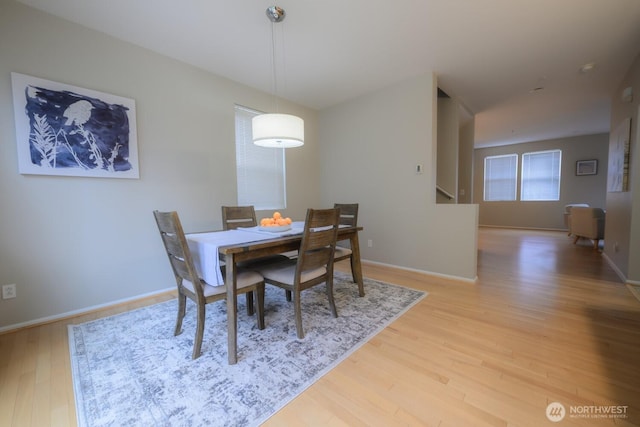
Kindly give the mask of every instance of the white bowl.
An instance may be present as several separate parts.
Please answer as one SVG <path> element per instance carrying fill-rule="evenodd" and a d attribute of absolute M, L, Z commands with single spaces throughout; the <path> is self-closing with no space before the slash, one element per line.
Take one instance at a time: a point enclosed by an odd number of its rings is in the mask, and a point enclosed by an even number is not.
<path fill-rule="evenodd" d="M 291 225 L 284 225 L 282 226 L 260 226 L 259 228 L 261 231 L 274 232 L 274 233 L 287 231 L 291 229 Z"/>

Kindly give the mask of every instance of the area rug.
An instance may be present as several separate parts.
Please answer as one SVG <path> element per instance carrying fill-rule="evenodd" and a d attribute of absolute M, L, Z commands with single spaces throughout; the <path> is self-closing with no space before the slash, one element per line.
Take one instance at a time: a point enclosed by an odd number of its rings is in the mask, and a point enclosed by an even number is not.
<path fill-rule="evenodd" d="M 255 316 L 247 316 L 243 296 L 238 299 L 238 364 L 227 364 L 226 304 L 221 302 L 208 305 L 202 355 L 196 360 L 191 359 L 195 327 L 195 305 L 189 301 L 182 334 L 174 337 L 173 332 L 178 300 L 172 300 L 121 314 L 69 327 L 69 339 L 73 380 L 79 427 L 119 426 L 253 426 L 262 423 L 336 365 L 424 297 L 427 293 L 365 278 L 365 297 L 359 297 L 356 285 L 344 274 L 336 272 L 335 295 L 339 318 L 332 318 L 323 285 L 302 292 L 304 339 L 297 339 L 292 303 L 286 301 L 283 290 L 267 285 L 265 304 L 266 330 L 257 329 Z"/>

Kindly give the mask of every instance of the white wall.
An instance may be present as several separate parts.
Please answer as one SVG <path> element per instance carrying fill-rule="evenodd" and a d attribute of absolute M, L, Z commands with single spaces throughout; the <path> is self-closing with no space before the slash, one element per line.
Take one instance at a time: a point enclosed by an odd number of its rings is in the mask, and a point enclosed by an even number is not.
<path fill-rule="evenodd" d="M 437 204 L 427 237 L 428 238 L 430 271 L 447 276 L 455 276 L 474 281 L 477 277 L 478 231 L 478 204 Z"/>
<path fill-rule="evenodd" d="M 150 293 L 175 286 L 152 215 L 152 210 L 178 210 L 187 232 L 221 228 L 221 204 L 236 204 L 234 125 L 234 103 L 265 110 L 272 107 L 273 97 L 151 52 L 7 0 L 0 2 L 0 227 L 0 284 L 17 283 L 17 299 L 0 300 L 0 328 Z M 19 175 L 18 171 L 11 88 L 11 71 L 131 98 L 136 101 L 140 175 L 138 180 Z M 319 168 L 316 142 L 317 112 L 284 103 L 280 109 L 303 116 L 306 127 L 305 147 L 287 151 L 287 188 L 289 205 L 284 214 L 303 219 L 306 209 L 319 203 Z"/>
<path fill-rule="evenodd" d="M 437 193 L 437 203 L 449 203 L 453 204 L 457 203 L 458 183 L 459 149 L 460 126 L 459 105 L 458 101 L 451 98 L 439 97 L 437 101 L 437 184 L 448 193 L 454 196 L 453 200 L 441 194 Z"/>
<path fill-rule="evenodd" d="M 631 118 L 630 158 L 629 179 L 629 191 L 606 193 L 607 215 L 605 229 L 605 254 L 622 276 L 629 282 L 640 283 L 640 237 L 640 204 L 640 71 L 640 56 L 639 54 L 612 96 L 611 130 L 615 130 L 625 118 Z M 622 102 L 622 91 L 628 87 L 633 87 L 633 102 Z"/>
<path fill-rule="evenodd" d="M 365 228 L 360 237 L 362 256 L 368 260 L 418 270 L 473 280 L 476 274 L 477 229 L 477 211 L 475 206 L 446 205 L 452 210 L 437 209 L 435 199 L 437 149 L 436 134 L 436 77 L 429 73 L 322 111 L 320 117 L 321 195 L 324 204 L 359 202 L 359 223 Z M 415 167 L 419 163 L 425 166 L 424 174 L 416 174 Z M 367 245 L 369 239 L 373 244 L 372 248 Z"/>

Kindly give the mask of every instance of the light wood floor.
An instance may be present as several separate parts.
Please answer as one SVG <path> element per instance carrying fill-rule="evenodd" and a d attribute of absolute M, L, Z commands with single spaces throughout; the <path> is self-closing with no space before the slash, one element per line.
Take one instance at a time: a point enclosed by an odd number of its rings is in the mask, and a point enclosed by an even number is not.
<path fill-rule="evenodd" d="M 267 426 L 551 426 L 606 425 L 640 426 L 640 302 L 633 297 L 598 252 L 585 242 L 576 245 L 562 232 L 480 229 L 478 281 L 474 284 L 371 265 L 362 266 L 367 277 L 425 290 L 430 295 L 267 421 Z M 0 426 L 76 426 L 66 330 L 67 324 L 80 322 L 173 297 L 168 295 L 62 321 L 0 335 Z M 627 406 L 625 419 L 566 418 L 557 424 L 547 420 L 545 410 L 550 402 L 561 402 L 568 412 L 571 407 L 614 405 Z"/>

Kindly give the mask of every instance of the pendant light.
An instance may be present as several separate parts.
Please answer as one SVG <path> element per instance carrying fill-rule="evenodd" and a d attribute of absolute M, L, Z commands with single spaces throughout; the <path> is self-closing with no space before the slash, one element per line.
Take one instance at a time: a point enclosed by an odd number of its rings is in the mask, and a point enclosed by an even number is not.
<path fill-rule="evenodd" d="M 252 135 L 254 144 L 262 147 L 281 148 L 289 148 L 302 146 L 304 143 L 304 123 L 301 118 L 293 115 L 278 113 L 277 80 L 276 76 L 275 55 L 275 43 L 274 24 L 282 21 L 285 16 L 285 10 L 277 6 L 271 6 L 266 9 L 266 14 L 271 22 L 272 48 L 272 66 L 274 93 L 276 108 L 276 113 L 266 113 L 255 116 L 252 120 Z"/>

